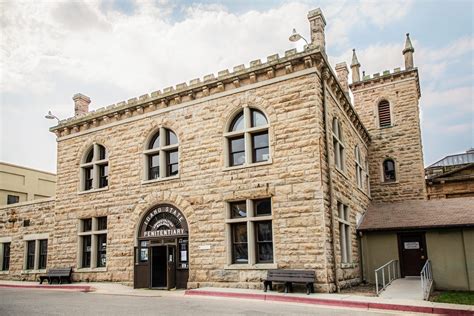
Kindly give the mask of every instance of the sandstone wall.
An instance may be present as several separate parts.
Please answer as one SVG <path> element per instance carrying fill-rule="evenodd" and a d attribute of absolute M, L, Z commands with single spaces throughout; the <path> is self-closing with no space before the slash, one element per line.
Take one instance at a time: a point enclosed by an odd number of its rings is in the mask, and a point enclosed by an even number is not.
<path fill-rule="evenodd" d="M 19 280 L 37 280 L 37 275 L 45 271 L 24 271 L 25 253 L 25 245 L 24 236 L 35 234 L 49 234 L 48 243 L 52 245 L 55 225 L 54 211 L 55 203 L 54 198 L 32 202 L 28 202 L 0 207 L 0 238 L 5 237 L 11 238 L 10 259 L 10 267 L 9 271 L 0 271 L 0 279 Z M 52 260 L 56 256 L 54 252 L 48 252 L 48 267 Z M 29 226 L 25 227 L 24 221 L 29 219 Z"/>

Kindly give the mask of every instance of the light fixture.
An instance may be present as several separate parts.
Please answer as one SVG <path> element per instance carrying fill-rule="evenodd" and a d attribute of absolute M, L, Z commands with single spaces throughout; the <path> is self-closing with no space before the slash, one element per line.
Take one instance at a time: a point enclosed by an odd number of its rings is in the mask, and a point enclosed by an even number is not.
<path fill-rule="evenodd" d="M 293 29 L 292 35 L 289 38 L 290 41 L 292 42 L 296 42 L 300 40 L 301 39 L 302 39 L 307 43 L 305 44 L 309 45 L 308 41 L 298 33 L 297 33 L 296 29 Z"/>
<path fill-rule="evenodd" d="M 48 114 L 46 115 L 45 116 L 46 119 L 56 119 L 58 122 L 59 124 L 60 120 L 56 115 L 55 117 L 54 113 L 53 115 L 51 111 L 48 111 Z"/>

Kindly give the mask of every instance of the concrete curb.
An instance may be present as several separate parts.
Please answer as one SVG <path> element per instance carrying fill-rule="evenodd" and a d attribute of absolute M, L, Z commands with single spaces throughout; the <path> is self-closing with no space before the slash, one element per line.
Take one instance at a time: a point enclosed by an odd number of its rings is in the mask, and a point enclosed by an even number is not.
<path fill-rule="evenodd" d="M 453 315 L 474 315 L 474 311 L 458 309 L 410 305 L 405 305 L 381 303 L 343 300 L 337 300 L 306 297 L 285 296 L 268 294 L 241 293 L 223 292 L 199 290 L 186 290 L 185 295 L 205 296 L 249 299 L 271 301 L 287 302 L 320 305 L 355 308 L 386 310 L 434 314 Z"/>
<path fill-rule="evenodd" d="M 84 286 L 62 285 L 28 285 L 6 284 L 0 284 L 0 288 L 19 288 L 36 289 L 57 290 L 75 291 L 80 292 L 90 292 L 93 290 L 91 286 Z"/>

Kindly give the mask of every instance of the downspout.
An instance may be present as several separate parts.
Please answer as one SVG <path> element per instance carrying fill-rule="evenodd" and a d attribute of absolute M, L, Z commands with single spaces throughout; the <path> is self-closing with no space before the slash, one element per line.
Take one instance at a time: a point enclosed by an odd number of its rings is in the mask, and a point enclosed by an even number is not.
<path fill-rule="evenodd" d="M 325 153 L 327 158 L 327 162 L 329 171 L 328 176 L 329 206 L 331 224 L 332 244 L 333 263 L 334 276 L 335 280 L 334 281 L 336 288 L 336 292 L 340 293 L 339 277 L 337 260 L 336 243 L 336 225 L 334 216 L 333 203 L 334 198 L 333 187 L 332 183 L 333 165 L 331 162 L 329 150 L 330 138 L 330 131 L 328 119 L 328 114 L 326 98 L 326 81 L 329 77 L 329 70 L 325 67 L 323 67 L 321 73 L 322 97 L 324 117 L 325 125 L 324 123 L 325 141 Z"/>

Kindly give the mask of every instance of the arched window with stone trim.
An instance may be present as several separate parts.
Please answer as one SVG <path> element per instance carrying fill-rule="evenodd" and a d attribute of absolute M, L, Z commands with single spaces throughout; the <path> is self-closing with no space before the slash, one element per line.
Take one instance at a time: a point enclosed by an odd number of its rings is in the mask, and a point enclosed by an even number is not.
<path fill-rule="evenodd" d="M 391 110 L 390 103 L 386 100 L 384 99 L 379 102 L 378 107 L 378 118 L 379 126 L 380 128 L 393 126 L 392 125 Z"/>
<path fill-rule="evenodd" d="M 145 158 L 145 168 L 146 180 L 154 180 L 179 176 L 179 144 L 177 135 L 171 130 L 167 128 L 162 127 L 152 135 L 148 142 L 144 152 Z"/>
<path fill-rule="evenodd" d="M 108 158 L 108 153 L 106 148 L 102 145 L 95 143 L 89 147 L 85 154 L 80 166 L 81 170 L 81 191 L 87 191 L 109 187 L 108 186 L 109 165 Z"/>
<path fill-rule="evenodd" d="M 341 169 L 339 170 L 344 170 L 344 150 L 343 137 L 341 125 L 338 119 L 334 117 L 332 126 L 333 146 L 334 160 L 336 168 Z"/>
<path fill-rule="evenodd" d="M 392 158 L 388 158 L 383 161 L 383 181 L 386 182 L 394 182 L 397 180 L 396 175 L 396 166 L 395 162 Z"/>
<path fill-rule="evenodd" d="M 254 108 L 245 107 L 233 117 L 224 135 L 227 145 L 225 149 L 227 158 L 226 163 L 228 167 L 247 165 L 265 162 L 270 160 L 269 134 L 268 132 L 269 128 L 268 119 L 262 111 Z"/>

